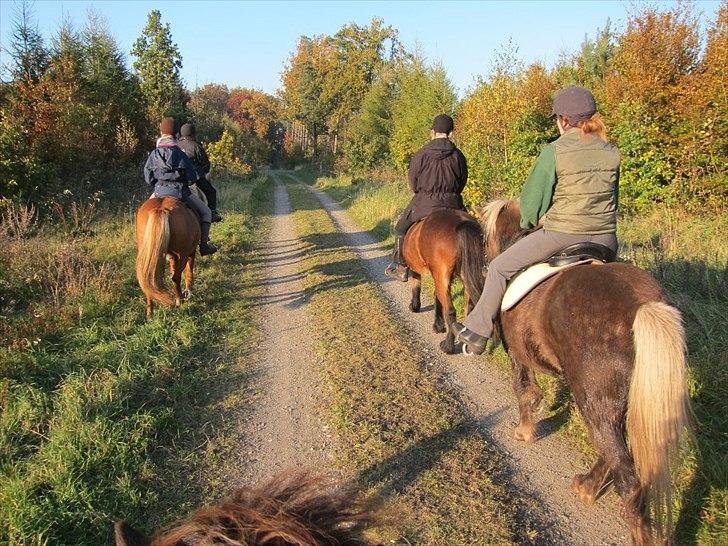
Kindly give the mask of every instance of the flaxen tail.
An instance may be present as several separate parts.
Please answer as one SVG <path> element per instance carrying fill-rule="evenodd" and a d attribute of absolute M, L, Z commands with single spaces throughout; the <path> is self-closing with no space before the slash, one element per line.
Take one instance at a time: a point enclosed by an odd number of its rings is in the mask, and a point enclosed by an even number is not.
<path fill-rule="evenodd" d="M 462 222 L 457 228 L 458 248 L 458 269 L 462 277 L 462 280 L 469 295 L 473 302 L 477 302 L 482 292 L 484 284 L 483 270 L 484 266 L 484 245 L 482 228 L 477 222 L 473 221 Z"/>
<path fill-rule="evenodd" d="M 164 281 L 164 271 L 166 259 L 166 255 L 170 237 L 169 222 L 169 210 L 154 209 L 149 214 L 144 231 L 144 235 L 137 254 L 136 267 L 137 278 L 141 288 L 146 295 L 154 300 L 164 304 L 171 305 L 174 301 L 171 293 L 166 287 Z"/>
<path fill-rule="evenodd" d="M 672 503 L 670 470 L 678 455 L 682 435 L 690 425 L 692 417 L 688 393 L 685 335 L 680 312 L 666 303 L 653 301 L 639 306 L 633 324 L 635 355 L 635 363 L 629 392 L 626 428 L 631 450 L 643 491 L 648 494 L 653 510 L 655 528 L 659 536 L 668 535 L 672 529 Z M 663 525 L 664 520 L 667 524 L 667 530 Z"/>

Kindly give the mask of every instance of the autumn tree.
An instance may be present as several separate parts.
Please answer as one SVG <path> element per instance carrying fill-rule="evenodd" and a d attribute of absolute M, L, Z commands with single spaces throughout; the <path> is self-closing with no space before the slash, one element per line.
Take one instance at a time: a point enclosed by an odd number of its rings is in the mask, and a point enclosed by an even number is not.
<path fill-rule="evenodd" d="M 48 53 L 33 17 L 31 2 L 23 0 L 17 7 L 14 17 L 12 35 L 10 46 L 10 53 L 12 61 L 11 73 L 14 80 L 33 83 L 38 81 L 48 64 Z"/>
<path fill-rule="evenodd" d="M 185 113 L 185 106 L 186 98 L 179 71 L 182 66 L 182 60 L 177 45 L 173 42 L 169 23 L 162 24 L 161 14 L 158 10 L 154 10 L 149 13 L 146 25 L 140 37 L 135 41 L 131 53 L 137 58 L 132 65 L 140 79 L 141 90 L 147 103 L 149 117 L 153 121 L 165 116 L 183 117 Z"/>
<path fill-rule="evenodd" d="M 187 107 L 196 126 L 198 139 L 204 141 L 215 141 L 220 138 L 224 130 L 223 119 L 227 112 L 227 105 L 230 93 L 226 85 L 210 83 L 202 86 L 191 92 Z"/>

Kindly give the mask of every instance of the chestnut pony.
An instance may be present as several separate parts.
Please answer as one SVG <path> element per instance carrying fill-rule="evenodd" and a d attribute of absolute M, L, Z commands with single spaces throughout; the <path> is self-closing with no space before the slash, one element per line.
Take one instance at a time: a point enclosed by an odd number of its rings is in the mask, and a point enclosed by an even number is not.
<path fill-rule="evenodd" d="M 152 197 L 143 203 L 137 211 L 136 224 L 136 238 L 138 250 L 136 264 L 136 273 L 139 284 L 147 299 L 146 314 L 147 318 L 152 317 L 154 301 L 169 305 L 173 303 L 179 305 L 184 298 L 188 297 L 192 288 L 195 253 L 201 236 L 199 220 L 195 213 L 181 201 L 172 197 L 160 198 Z M 164 282 L 165 259 L 169 260 L 174 288 L 174 295 L 167 289 Z M 186 289 L 184 295 L 181 288 L 181 276 L 184 269 Z"/>
<path fill-rule="evenodd" d="M 185 521 L 180 522 L 160 532 L 151 540 L 125 522 L 118 522 L 115 526 L 116 546 L 211 546 L 215 545 L 244 546 L 363 546 L 373 544 L 363 537 L 363 532 L 375 522 L 376 516 L 363 506 L 355 494 L 348 491 L 332 489 L 322 479 L 304 472 L 281 474 L 259 488 L 243 487 L 234 492 L 232 496 L 217 505 L 200 509 Z"/>
<path fill-rule="evenodd" d="M 624 262 L 599 265 L 579 265 L 561 272 L 537 286 L 513 308 L 500 314 L 496 328 L 513 365 L 515 391 L 518 399 L 519 423 L 515 430 L 515 438 L 529 442 L 536 438 L 532 413 L 538 406 L 544 394 L 535 379 L 535 371 L 564 377 L 585 422 L 598 458 L 590 472 L 573 477 L 572 488 L 585 503 L 593 503 L 610 478 L 623 501 L 624 515 L 635 545 L 651 544 L 654 532 L 660 539 L 671 530 L 670 466 L 678 452 L 681 436 L 690 423 L 691 413 L 687 387 L 686 344 L 680 312 L 669 304 L 661 287 L 648 273 Z M 481 210 L 486 232 L 486 260 L 492 259 L 525 234 L 519 225 L 520 213 L 517 201 L 494 201 Z"/>
<path fill-rule="evenodd" d="M 478 221 L 463 211 L 453 209 L 442 209 L 431 214 L 410 228 L 405 237 L 402 250 L 404 258 L 412 273 L 413 284 L 410 310 L 417 313 L 420 309 L 421 275 L 430 271 L 435 283 L 435 320 L 432 329 L 437 333 L 447 332 L 447 337 L 439 344 L 444 353 L 454 353 L 455 335 L 452 324 L 456 321 L 455 311 L 451 296 L 451 284 L 456 274 L 463 280 L 466 312 L 470 312 L 480 297 L 484 282 L 482 270 L 484 264 L 483 247 L 483 235 L 481 227 Z"/>

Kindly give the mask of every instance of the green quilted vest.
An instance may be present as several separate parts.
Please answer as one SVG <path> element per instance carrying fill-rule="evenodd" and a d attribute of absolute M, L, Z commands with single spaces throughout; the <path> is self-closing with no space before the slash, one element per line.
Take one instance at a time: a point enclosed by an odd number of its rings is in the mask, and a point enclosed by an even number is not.
<path fill-rule="evenodd" d="M 617 185 L 619 176 L 620 154 L 616 147 L 595 136 L 587 135 L 582 137 L 580 129 L 573 128 L 568 130 L 552 144 L 555 150 L 557 179 L 551 205 L 544 218 L 544 229 L 552 231 L 575 234 L 603 234 L 616 232 Z"/>

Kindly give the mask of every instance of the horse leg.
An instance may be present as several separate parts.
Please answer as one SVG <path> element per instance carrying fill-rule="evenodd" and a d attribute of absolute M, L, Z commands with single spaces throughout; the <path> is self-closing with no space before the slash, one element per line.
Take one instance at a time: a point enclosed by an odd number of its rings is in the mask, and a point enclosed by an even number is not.
<path fill-rule="evenodd" d="M 599 456 L 613 476 L 614 487 L 620 496 L 623 504 L 622 514 L 630 530 L 632 541 L 635 546 L 645 546 L 652 543 L 652 536 L 647 517 L 647 509 L 643 490 L 625 441 L 623 424 L 625 407 L 611 397 L 598 397 L 598 393 L 592 393 L 591 404 L 585 404 L 577 402 L 587 424 L 592 442 Z M 594 497 L 601 487 L 591 485 L 606 478 L 606 471 L 597 464 L 586 476 L 576 475 L 572 482 L 572 486 L 580 497 L 585 493 L 588 499 L 594 487 Z M 588 484 L 583 488 L 578 488 L 581 483 Z M 590 484 L 589 477 L 595 478 Z M 588 412 L 584 411 L 589 406 Z"/>
<path fill-rule="evenodd" d="M 451 284 L 450 277 L 440 273 L 435 279 L 435 284 L 436 298 L 440 301 L 442 306 L 441 311 L 441 315 L 444 319 L 445 323 L 445 328 L 447 333 L 445 338 L 440 344 L 441 350 L 447 354 L 453 354 L 455 351 L 455 334 L 453 325 L 456 320 L 455 312 L 450 293 L 450 286 Z"/>
<path fill-rule="evenodd" d="M 600 455 L 592 468 L 588 473 L 574 475 L 571 485 L 571 489 L 575 492 L 582 502 L 588 505 L 593 504 L 606 484 L 610 470 L 605 460 Z"/>
<path fill-rule="evenodd" d="M 411 276 L 411 281 L 412 285 L 411 294 L 411 299 L 409 307 L 412 312 L 416 313 L 420 311 L 421 305 L 421 275 L 412 271 Z"/>
<path fill-rule="evenodd" d="M 443 307 L 437 295 L 437 292 L 435 292 L 434 297 L 435 319 L 433 325 L 433 331 L 436 333 L 445 333 L 446 329 L 443 317 Z"/>
<path fill-rule="evenodd" d="M 146 298 L 147 302 L 146 309 L 146 317 L 147 319 L 151 319 L 153 314 L 154 305 L 154 301 L 151 297 L 147 296 Z"/>
<path fill-rule="evenodd" d="M 536 381 L 535 374 L 533 370 L 523 365 L 511 356 L 514 376 L 513 381 L 514 390 L 518 400 L 519 418 L 519 422 L 514 431 L 514 439 L 530 443 L 536 440 L 535 427 L 533 420 L 533 414 L 538 407 L 543 397 L 543 391 Z"/>
<path fill-rule="evenodd" d="M 184 299 L 186 300 L 190 298 L 192 294 L 192 290 L 194 279 L 194 273 L 193 273 L 195 258 L 194 252 L 188 259 L 187 264 L 184 270 L 185 284 L 185 289 L 183 293 Z"/>
<path fill-rule="evenodd" d="M 183 297 L 181 287 L 181 279 L 183 267 L 187 264 L 180 263 L 180 259 L 176 256 L 172 256 L 170 259 L 170 267 L 172 275 L 172 278 L 175 295 L 175 305 L 180 307 Z"/>

